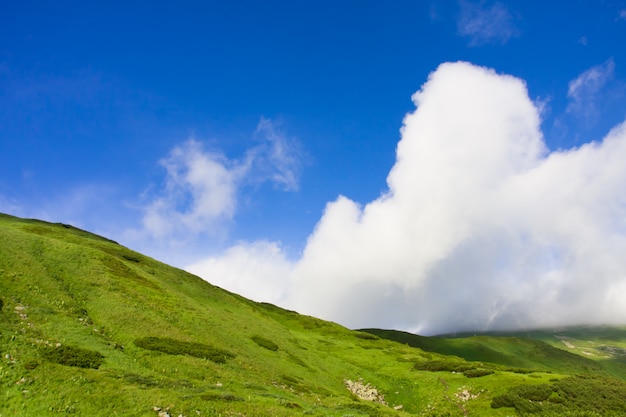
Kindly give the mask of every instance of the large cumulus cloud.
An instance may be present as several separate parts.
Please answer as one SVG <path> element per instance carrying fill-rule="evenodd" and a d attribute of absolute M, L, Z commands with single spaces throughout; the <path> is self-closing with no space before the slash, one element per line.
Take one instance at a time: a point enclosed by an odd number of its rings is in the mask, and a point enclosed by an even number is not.
<path fill-rule="evenodd" d="M 188 268 L 217 284 L 249 296 L 268 285 L 281 287 L 277 296 L 266 300 L 352 327 L 389 327 L 406 329 L 427 334 L 453 331 L 626 322 L 626 187 L 626 125 L 616 126 L 602 142 L 592 142 L 576 149 L 548 152 L 541 134 L 539 113 L 521 80 L 466 63 L 443 63 L 413 97 L 417 109 L 405 117 L 395 163 L 387 178 L 388 191 L 363 207 L 343 195 L 328 203 L 300 258 L 287 265 L 281 251 L 264 251 L 263 265 L 269 265 L 268 252 L 280 267 L 261 269 L 272 274 L 259 273 L 243 282 L 235 277 L 237 269 L 224 268 L 224 258 L 215 257 Z M 255 245 L 245 244 L 227 253 L 250 261 Z"/>

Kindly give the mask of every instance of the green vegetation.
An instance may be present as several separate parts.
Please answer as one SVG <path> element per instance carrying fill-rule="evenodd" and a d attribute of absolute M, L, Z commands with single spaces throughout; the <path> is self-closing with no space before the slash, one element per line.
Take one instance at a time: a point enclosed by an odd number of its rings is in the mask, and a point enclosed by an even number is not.
<path fill-rule="evenodd" d="M 445 358 L 447 359 L 433 360 L 415 363 L 414 367 L 416 370 L 420 370 L 434 372 L 455 372 L 462 373 L 471 370 L 476 369 L 474 365 L 468 362 L 460 360 L 456 360 L 452 358 Z"/>
<path fill-rule="evenodd" d="M 216 363 L 225 363 L 227 359 L 235 357 L 234 355 L 224 350 L 215 348 L 205 344 L 194 342 L 187 342 L 176 340 L 170 338 L 156 337 L 145 337 L 134 340 L 135 345 L 144 349 L 155 351 L 172 355 L 186 355 L 198 358 L 207 359 Z"/>
<path fill-rule="evenodd" d="M 536 413 L 542 410 L 540 402 L 548 400 L 554 391 L 553 387 L 547 384 L 537 384 L 535 385 L 526 385 L 514 386 L 505 394 L 494 397 L 491 404 L 492 408 L 513 407 L 519 412 L 530 413 Z"/>
<path fill-rule="evenodd" d="M 262 347 L 271 351 L 277 351 L 279 348 L 279 346 L 273 342 L 263 337 L 256 335 L 251 338 L 257 345 L 258 345 Z"/>
<path fill-rule="evenodd" d="M 402 333 L 403 340 L 389 340 L 388 334 L 355 331 L 266 303 L 256 303 L 211 285 L 197 277 L 130 250 L 114 242 L 73 227 L 0 215 L 0 393 L 0 417 L 73 415 L 158 417 L 159 412 L 186 416 L 411 416 L 460 416 L 565 415 L 577 417 L 623 415 L 624 379 L 610 377 L 620 375 L 621 349 L 626 348 L 626 337 L 608 329 L 584 340 L 601 356 L 587 358 L 576 349 L 566 348 L 561 339 L 529 339 L 525 334 L 514 337 L 423 338 Z M 365 400 L 367 390 L 375 389 L 384 402 Z M 364 392 L 346 388 L 349 379 Z"/>
<path fill-rule="evenodd" d="M 238 397 L 232 394 L 215 394 L 211 393 L 213 394 L 204 394 L 200 395 L 200 399 L 207 401 L 227 401 L 225 402 L 234 401 L 244 401 L 244 399 L 240 397 Z"/>
<path fill-rule="evenodd" d="M 478 368 L 474 368 L 476 369 L 472 369 L 464 371 L 462 374 L 468 378 L 476 378 L 493 374 L 495 372 L 494 371 L 490 369 Z"/>
<path fill-rule="evenodd" d="M 593 363 L 596 368 L 600 368 L 605 372 L 622 379 L 626 379 L 626 327 L 610 327 L 602 326 L 596 327 L 583 326 L 561 329 L 548 329 L 519 332 L 497 333 L 492 333 L 492 336 L 525 338 L 543 342 L 561 351 L 565 351 L 579 357 L 583 357 Z"/>
<path fill-rule="evenodd" d="M 41 353 L 43 358 L 51 362 L 62 365 L 79 367 L 84 368 L 89 368 L 98 369 L 104 360 L 104 356 L 100 353 L 95 351 L 64 345 L 55 347 L 49 346 L 42 348 Z"/>
<path fill-rule="evenodd" d="M 516 372 L 520 373 L 545 370 L 567 374 L 573 374 L 581 372 L 590 373 L 604 373 L 603 365 L 585 356 L 564 350 L 541 340 L 530 339 L 519 335 L 483 335 L 464 337 L 425 337 L 395 330 L 366 329 L 365 331 L 382 338 L 395 341 L 430 352 L 459 357 L 469 361 L 486 362 L 503 365 L 511 372 Z"/>
<path fill-rule="evenodd" d="M 414 365 L 414 369 L 422 371 L 462 373 L 466 378 L 476 378 L 493 374 L 495 369 L 509 370 L 507 369 L 490 364 L 486 364 L 475 362 L 467 362 L 463 360 L 452 358 L 444 358 L 446 359 L 432 360 L 423 362 L 419 362 Z"/>
<path fill-rule="evenodd" d="M 512 387 L 504 394 L 494 397 L 491 404 L 492 408 L 513 407 L 519 415 L 557 415 L 622 416 L 626 414 L 626 385 L 625 381 L 609 378 L 600 378 L 596 376 L 576 376 L 565 378 L 552 384 L 522 385 Z"/>

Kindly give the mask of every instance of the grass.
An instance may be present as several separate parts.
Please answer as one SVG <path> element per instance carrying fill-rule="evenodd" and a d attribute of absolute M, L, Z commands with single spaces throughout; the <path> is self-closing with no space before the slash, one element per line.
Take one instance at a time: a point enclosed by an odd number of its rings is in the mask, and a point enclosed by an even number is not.
<path fill-rule="evenodd" d="M 557 347 L 540 339 L 532 339 L 515 335 L 483 335 L 464 337 L 424 337 L 405 332 L 392 330 L 366 329 L 366 331 L 377 336 L 402 343 L 428 351 L 446 355 L 453 355 L 469 361 L 480 361 L 503 365 L 512 371 L 517 370 L 521 372 L 537 370 L 548 370 L 567 374 L 580 372 L 603 373 L 605 369 L 600 363 L 584 356 Z"/>
<path fill-rule="evenodd" d="M 426 337 L 421 348 L 387 339 L 385 335 L 359 332 L 265 303 L 256 303 L 213 286 L 194 276 L 123 247 L 114 242 L 70 226 L 0 215 L 0 417 L 73 415 L 158 417 L 157 407 L 177 416 L 282 416 L 305 415 L 330 416 L 507 416 L 524 413 L 515 404 L 492 408 L 495 398 L 526 395 L 521 387 L 545 385 L 552 389 L 544 415 L 567 409 L 574 416 L 603 411 L 619 413 L 623 411 L 611 398 L 622 395 L 623 380 L 611 378 L 609 366 L 561 349 L 547 341 L 526 343 L 527 337 L 478 339 L 444 343 L 444 349 L 458 349 L 451 357 L 431 348 L 442 341 Z M 384 396 L 386 405 L 362 400 L 347 390 L 344 380 L 360 381 L 375 388 Z M 606 398 L 594 400 L 593 391 L 606 387 Z M 623 339 L 602 342 L 607 346 L 620 347 Z"/>

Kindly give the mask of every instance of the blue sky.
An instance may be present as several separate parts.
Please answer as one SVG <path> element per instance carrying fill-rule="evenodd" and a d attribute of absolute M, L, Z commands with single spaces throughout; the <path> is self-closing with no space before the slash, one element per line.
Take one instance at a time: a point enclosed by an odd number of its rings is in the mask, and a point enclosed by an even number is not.
<path fill-rule="evenodd" d="M 558 154 L 584 159 L 584 152 L 576 152 L 590 142 L 598 143 L 626 118 L 626 1 L 6 2 L 0 5 L 0 212 L 66 222 L 113 238 L 121 243 L 178 266 L 190 268 L 208 280 L 258 300 L 272 301 L 356 327 L 372 322 L 348 316 L 339 308 L 352 287 L 336 293 L 334 308 L 322 309 L 302 299 L 312 285 L 323 295 L 342 277 L 344 265 L 320 272 L 331 278 L 326 283 L 310 278 L 306 267 L 326 224 L 333 223 L 329 207 L 344 195 L 365 217 L 366 208 L 402 193 L 389 185 L 400 159 L 399 142 L 405 116 L 416 111 L 414 93 L 426 86 L 455 102 L 455 93 L 435 88 L 450 84 L 474 70 L 438 71 L 442 63 L 464 61 L 491 70 L 494 84 L 505 73 L 527 87 L 523 99 L 533 104 L 543 148 L 537 151 L 536 164 Z M 423 331 L 454 330 L 449 324 L 459 311 L 443 310 L 425 320 L 425 312 L 411 307 L 455 287 L 437 273 L 465 280 L 475 276 L 498 277 L 501 271 L 464 263 L 463 245 L 483 237 L 462 238 L 432 259 L 446 274 L 424 267 L 418 278 L 400 281 L 377 277 L 366 287 L 368 306 L 380 302 L 371 319 L 377 324 Z M 528 276 L 539 272 L 510 268 L 511 287 L 496 289 L 503 280 L 485 283 L 494 307 L 463 324 L 466 328 L 544 324 L 517 303 L 501 297 L 521 282 L 543 289 L 554 277 L 534 282 Z M 514 240 L 536 241 L 537 253 L 555 253 L 550 271 L 575 276 L 590 255 L 580 247 L 562 243 L 566 236 L 539 225 L 543 211 L 513 232 Z M 621 172 L 602 177 L 602 207 L 611 207 L 614 222 L 602 230 L 621 230 L 609 238 L 587 216 L 600 215 L 580 200 L 577 212 L 585 213 L 586 228 L 607 239 L 622 242 Z M 399 260 L 395 246 L 412 248 L 406 259 L 426 256 L 415 240 L 390 239 L 385 248 L 359 250 L 346 258 L 358 266 L 360 259 L 373 259 L 369 250 L 395 253 L 379 263 L 399 270 L 421 270 Z M 537 181 L 575 189 L 572 195 L 587 195 L 589 179 L 572 186 L 573 167 L 544 169 L 549 179 Z M 586 275 L 606 274 L 608 282 L 598 300 L 624 293 L 624 278 L 616 272 L 621 261 L 601 252 L 617 265 L 609 272 L 594 269 Z M 347 226 L 338 219 L 336 241 L 357 245 L 359 239 L 384 240 L 380 234 L 338 232 Z M 588 288 L 580 283 L 553 284 L 554 300 Z M 508 265 L 518 252 L 513 250 L 485 257 L 485 265 Z M 599 157 L 573 164 L 581 173 L 610 164 Z M 437 182 L 442 178 L 437 169 L 414 174 L 439 179 L 435 183 L 455 193 L 458 182 Z M 593 321 L 626 320 L 626 311 L 611 309 Z M 575 297 L 566 297 L 553 315 L 562 324 L 565 308 Z M 380 314 L 392 304 L 403 305 L 401 312 Z M 494 233 L 489 242 L 507 241 L 506 233 Z M 476 142 L 484 156 L 494 145 Z M 567 242 L 582 242 L 590 236 L 571 237 Z M 516 199 L 499 196 L 497 201 L 511 204 Z M 436 103 L 435 92 L 421 95 Z M 428 282 L 447 282 L 447 287 L 427 285 Z M 367 294 L 389 294 L 369 301 Z M 435 237 L 448 232 L 439 228 L 431 232 Z M 446 124 L 445 106 L 438 115 Z M 465 196 L 460 205 L 480 195 Z M 474 177 L 476 166 L 463 174 Z M 485 83 L 484 95 L 493 94 Z"/>

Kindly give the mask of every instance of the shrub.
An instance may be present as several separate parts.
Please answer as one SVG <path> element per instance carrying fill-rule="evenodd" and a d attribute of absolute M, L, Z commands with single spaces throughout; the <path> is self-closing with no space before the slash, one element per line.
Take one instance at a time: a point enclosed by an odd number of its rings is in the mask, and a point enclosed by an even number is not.
<path fill-rule="evenodd" d="M 302 406 L 298 404 L 293 402 L 283 401 L 279 401 L 279 404 L 287 408 L 294 409 L 298 409 L 302 408 Z"/>
<path fill-rule="evenodd" d="M 529 414 L 533 414 L 541 412 L 542 408 L 541 404 L 531 401 L 533 400 L 524 399 L 520 398 L 520 400 L 515 403 L 515 408 L 518 413 L 522 415 Z"/>
<path fill-rule="evenodd" d="M 493 374 L 494 372 L 493 370 L 477 368 L 478 369 L 470 369 L 463 372 L 464 373 L 462 374 L 468 378 L 475 378 Z"/>
<path fill-rule="evenodd" d="M 527 413 L 536 413 L 542 410 L 542 408 L 540 404 L 535 403 L 531 400 L 512 394 L 505 394 L 503 395 L 497 396 L 492 399 L 491 406 L 493 408 L 509 407 L 513 407 L 519 414 L 523 415 Z"/>
<path fill-rule="evenodd" d="M 279 348 L 279 346 L 273 342 L 263 337 L 256 335 L 251 337 L 252 340 L 258 345 L 262 347 L 271 351 L 277 351 Z"/>
<path fill-rule="evenodd" d="M 533 401 L 544 401 L 548 399 L 554 390 L 553 386 L 546 384 L 531 384 L 527 385 L 522 385 L 514 387 L 509 391 L 520 397 Z"/>
<path fill-rule="evenodd" d="M 551 392 L 553 393 L 549 396 L 548 401 L 555 404 L 563 404 L 566 402 L 564 398 L 561 397 L 558 393 L 559 392 Z"/>
<path fill-rule="evenodd" d="M 373 334 L 365 332 L 355 332 L 355 336 L 358 338 L 366 340 L 378 340 L 381 339 L 377 336 Z"/>
<path fill-rule="evenodd" d="M 240 401 L 244 401 L 244 399 L 240 397 L 228 393 L 222 394 L 206 393 L 208 394 L 204 394 L 200 395 L 200 398 L 205 401 L 224 401 L 229 402 Z"/>
<path fill-rule="evenodd" d="M 49 361 L 55 363 L 68 366 L 72 366 L 84 368 L 98 369 L 105 357 L 99 352 L 66 345 L 56 347 L 47 347 L 42 350 L 42 356 Z"/>
<path fill-rule="evenodd" d="M 523 368 L 514 368 L 508 367 L 510 368 L 506 368 L 505 371 L 514 373 L 523 374 L 528 374 L 536 372 L 542 372 L 540 371 L 531 369 Z"/>
<path fill-rule="evenodd" d="M 132 373 L 127 373 L 122 376 L 124 380 L 132 384 L 141 385 L 145 387 L 155 387 L 159 385 L 158 381 L 150 377 L 140 375 Z"/>
<path fill-rule="evenodd" d="M 596 411 L 603 415 L 607 415 L 611 412 L 621 415 L 626 415 L 626 403 L 623 398 L 626 398 L 626 382 L 618 379 L 608 377 L 582 376 L 576 376 L 562 379 L 555 384 L 555 389 L 564 404 L 571 409 L 576 409 L 586 411 Z"/>
<path fill-rule="evenodd" d="M 491 404 L 491 408 L 514 407 L 519 414 L 530 413 L 536 413 L 542 410 L 541 403 L 551 397 L 554 391 L 554 387 L 547 384 L 530 384 L 528 385 L 520 385 L 510 388 L 506 394 L 500 395 L 493 398 Z"/>
<path fill-rule="evenodd" d="M 155 337 L 146 337 L 134 340 L 134 344 L 139 347 L 148 350 L 157 351 L 163 353 L 175 355 L 184 355 L 211 360 L 216 363 L 225 363 L 227 359 L 235 357 L 230 352 L 204 344 L 193 342 L 185 342 L 169 338 Z"/>
<path fill-rule="evenodd" d="M 512 395 L 506 394 L 502 395 L 500 395 L 493 397 L 491 404 L 491 408 L 497 409 L 495 408 L 510 407 L 514 407 L 516 398 Z"/>
<path fill-rule="evenodd" d="M 2 311 L 3 307 L 3 301 L 4 300 L 0 299 L 0 311 Z"/>
<path fill-rule="evenodd" d="M 140 261 L 140 259 L 136 256 L 128 254 L 122 254 L 122 257 L 127 260 L 135 263 L 139 263 Z"/>

